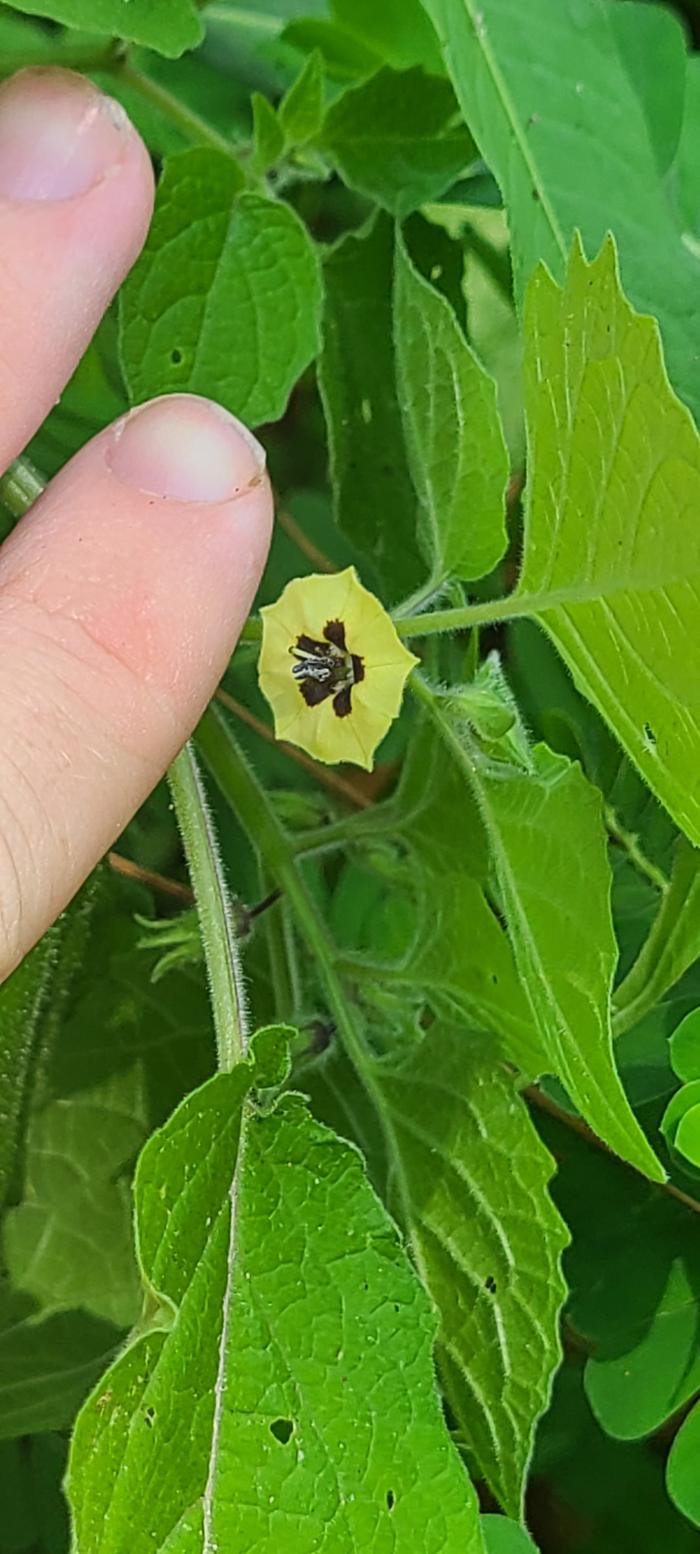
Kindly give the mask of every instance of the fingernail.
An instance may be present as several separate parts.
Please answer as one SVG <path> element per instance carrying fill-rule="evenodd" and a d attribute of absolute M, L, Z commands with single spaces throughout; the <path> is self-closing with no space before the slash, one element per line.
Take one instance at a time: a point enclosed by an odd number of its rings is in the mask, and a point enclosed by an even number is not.
<path fill-rule="evenodd" d="M 125 482 L 143 492 L 183 502 L 226 502 L 260 481 L 266 462 L 264 449 L 248 429 L 219 405 L 198 396 L 180 394 L 153 401 L 129 414 L 114 429 L 107 459 L 114 473 Z"/>
<path fill-rule="evenodd" d="M 125 113 L 115 101 L 99 92 L 90 82 L 72 72 L 55 69 L 29 69 L 14 76 L 0 88 L 0 196 L 27 201 L 61 200 L 86 192 L 122 159 L 131 127 Z"/>

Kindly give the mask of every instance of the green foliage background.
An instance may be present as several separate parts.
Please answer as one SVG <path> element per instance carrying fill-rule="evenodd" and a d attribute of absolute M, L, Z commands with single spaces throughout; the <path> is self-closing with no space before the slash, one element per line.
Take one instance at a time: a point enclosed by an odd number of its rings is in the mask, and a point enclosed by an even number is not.
<path fill-rule="evenodd" d="M 158 175 L 157 209 L 144 253 L 28 454 L 45 479 L 128 405 L 176 389 L 211 395 L 257 428 L 267 450 L 280 519 L 256 606 L 273 601 L 290 577 L 355 564 L 422 661 L 372 774 L 318 767 L 274 742 L 255 674 L 255 615 L 187 754 L 152 797 L 65 915 L 0 991 L 0 1554 L 240 1554 L 255 1549 L 328 1554 L 689 1554 L 700 1549 L 700 502 L 700 65 L 697 11 L 634 0 L 185 0 L 9 0 L 0 6 L 0 73 L 51 61 L 82 69 L 125 104 L 148 143 Z M 21 465 L 0 487 L 5 532 L 23 509 Z M 248 1021 L 231 957 L 233 931 L 241 942 Z"/>

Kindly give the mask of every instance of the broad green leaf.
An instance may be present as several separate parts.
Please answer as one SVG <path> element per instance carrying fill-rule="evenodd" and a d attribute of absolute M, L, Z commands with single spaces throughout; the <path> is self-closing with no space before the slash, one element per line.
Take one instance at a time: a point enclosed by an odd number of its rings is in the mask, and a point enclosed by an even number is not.
<path fill-rule="evenodd" d="M 406 465 L 400 407 L 397 392 L 392 313 L 394 238 L 392 222 L 380 214 L 369 227 L 344 237 L 328 256 L 324 266 L 325 297 L 319 379 L 328 430 L 331 472 L 338 525 L 352 542 L 371 556 L 393 599 L 408 592 L 420 582 L 423 570 L 416 543 L 416 498 Z"/>
<path fill-rule="evenodd" d="M 483 755 L 457 712 L 434 701 L 433 714 L 474 795 L 486 832 L 516 964 L 539 1039 L 542 1071 L 556 1075 L 586 1120 L 613 1150 L 653 1179 L 663 1179 L 664 1173 L 630 1109 L 613 1062 L 610 1001 L 617 952 L 610 907 L 611 879 L 600 797 L 577 766 L 540 745 L 532 750 L 529 771 Z"/>
<path fill-rule="evenodd" d="M 496 175 L 508 207 L 517 295 L 521 298 L 536 263 L 543 259 L 557 279 L 563 277 L 574 231 L 580 229 L 586 251 L 595 252 L 611 228 L 619 248 L 623 284 L 635 307 L 659 317 L 671 383 L 696 414 L 700 411 L 700 392 L 697 364 L 700 348 L 697 261 L 674 229 L 641 104 L 615 42 L 611 18 L 615 7 L 602 0 L 537 0 L 525 7 L 520 0 L 423 0 L 443 42 L 445 59 L 467 122 L 485 160 Z"/>
<path fill-rule="evenodd" d="M 51 19 L 67 26 L 116 37 L 150 47 L 171 58 L 175 58 L 199 43 L 203 35 L 202 23 L 193 0 L 7 0 L 7 4 L 16 10 Z"/>
<path fill-rule="evenodd" d="M 319 52 L 329 75 L 339 82 L 352 81 L 370 75 L 382 65 L 383 61 L 379 54 L 345 27 L 326 17 L 293 19 L 283 31 L 283 41 L 306 53 Z"/>
<path fill-rule="evenodd" d="M 337 21 L 379 54 L 383 60 L 397 70 L 420 66 L 434 74 L 440 73 L 443 68 L 438 39 L 420 0 L 381 0 L 380 5 L 374 0 L 331 0 L 330 8 Z"/>
<path fill-rule="evenodd" d="M 541 269 L 533 279 L 526 311 L 526 394 L 532 471 L 522 572 L 512 608 L 538 619 L 564 657 L 578 687 L 601 713 L 653 791 L 693 842 L 700 839 L 700 531 L 690 519 L 700 502 L 700 441 L 690 415 L 668 389 L 656 324 L 635 314 L 620 291 L 613 244 L 609 241 L 591 265 L 575 244 L 563 291 Z"/>
<path fill-rule="evenodd" d="M 634 1024 L 636 1019 L 661 1000 L 700 955 L 700 851 L 681 838 L 674 859 L 670 887 L 661 900 L 655 920 L 635 962 L 615 992 L 615 1005 L 625 1029 Z"/>
<path fill-rule="evenodd" d="M 673 1502 L 691 1522 L 700 1528 L 700 1476 L 697 1471 L 700 1458 L 700 1405 L 696 1405 L 682 1425 L 673 1442 L 667 1464 L 667 1485 L 669 1494 Z"/>
<path fill-rule="evenodd" d="M 123 1354 L 84 1409 L 74 1435 L 69 1480 L 76 1554 L 140 1554 L 160 1550 L 181 1554 L 219 1547 L 235 1554 L 274 1543 L 292 1554 L 305 1554 L 314 1543 L 348 1554 L 369 1546 L 378 1554 L 481 1554 L 475 1498 L 440 1417 L 431 1362 L 434 1325 L 427 1298 L 413 1275 L 389 1220 L 364 1180 L 359 1155 L 311 1120 L 300 1097 L 287 1095 L 268 1111 L 249 1094 L 255 1082 L 268 1086 L 280 1077 L 282 1033 L 271 1032 L 255 1044 L 266 1066 L 257 1073 L 253 1062 L 217 1077 L 189 1098 L 144 1149 L 136 1175 L 137 1235 L 144 1276 L 160 1302 L 160 1317 Z"/>
<path fill-rule="evenodd" d="M 624 64 L 642 106 L 659 173 L 663 176 L 671 166 L 678 146 L 683 119 L 687 53 L 687 35 L 683 22 L 668 6 L 648 1 L 642 7 L 633 0 L 623 0 L 609 8 L 612 32 Z"/>
<path fill-rule="evenodd" d="M 394 323 L 398 389 L 411 472 L 420 503 L 419 537 L 424 556 L 435 577 L 478 578 L 490 571 L 501 558 L 506 547 L 505 496 L 509 472 L 508 457 L 497 409 L 495 386 L 470 350 L 448 303 L 415 270 L 400 236 L 396 245 Z"/>
<path fill-rule="evenodd" d="M 506 1057 L 531 1078 L 542 1072 L 542 1049 L 518 975 L 509 938 L 489 896 L 490 864 L 487 835 L 460 768 L 425 723 L 411 743 L 398 792 L 386 817 L 391 832 L 405 844 L 409 853 L 409 874 L 416 902 L 416 935 L 404 959 L 382 970 L 382 976 L 414 990 L 422 1005 L 426 998 L 433 1008 L 466 1018 L 471 1026 L 495 1034 Z"/>
<path fill-rule="evenodd" d="M 118 1329 L 83 1312 L 62 1312 L 42 1317 L 28 1297 L 8 1293 L 4 1288 L 0 1293 L 0 1439 L 8 1439 L 51 1430 L 63 1430 L 71 1426 L 76 1413 L 86 1396 L 113 1357 L 120 1337 Z"/>
<path fill-rule="evenodd" d="M 486 1554 L 538 1554 L 534 1544 L 522 1526 L 502 1516 L 490 1514 L 481 1516 L 481 1527 L 484 1538 Z"/>
<path fill-rule="evenodd" d="M 307 59 L 298 77 L 282 100 L 279 109 L 279 121 L 288 144 L 302 146 L 318 134 L 322 123 L 324 94 L 323 61 L 319 51 L 314 49 Z"/>
<path fill-rule="evenodd" d="M 566 1292 L 559 1261 L 569 1235 L 546 1191 L 554 1163 L 537 1136 L 511 1077 L 457 1028 L 436 1024 L 406 1061 L 377 1070 L 396 1153 L 391 1161 L 389 1187 L 413 1248 L 416 1262 L 439 1314 L 438 1351 L 440 1368 L 460 1430 L 494 1496 L 512 1515 L 519 1516 L 535 1426 L 548 1403 L 553 1373 L 561 1358 L 557 1321 Z"/>
<path fill-rule="evenodd" d="M 475 147 L 459 116 L 452 88 L 444 78 L 428 76 L 419 68 L 399 73 L 385 67 L 369 80 L 349 89 L 333 103 L 326 114 L 319 142 L 350 186 L 368 195 L 398 217 L 404 217 L 421 205 L 439 197 L 475 156 Z"/>
<path fill-rule="evenodd" d="M 289 206 L 240 189 L 244 177 L 235 163 L 220 152 L 195 149 L 169 159 L 160 185 L 155 217 L 142 255 L 122 291 L 121 344 L 124 369 L 132 400 L 136 403 L 162 392 L 185 391 L 211 396 L 252 424 L 275 420 L 283 413 L 292 388 L 316 352 L 320 305 L 320 275 L 315 249 L 298 217 Z"/>
<path fill-rule="evenodd" d="M 696 255 L 700 232 L 700 167 L 697 155 L 698 135 L 700 131 L 700 56 L 696 53 L 687 55 L 683 121 L 676 155 L 669 177 L 678 216 L 678 221 L 686 243 Z"/>
<path fill-rule="evenodd" d="M 54 1100 L 34 1113 L 29 1127 L 25 1151 L 25 1182 L 22 1202 L 6 1214 L 3 1230 L 3 1258 L 15 1287 L 34 1296 L 44 1310 L 81 1308 L 124 1329 L 136 1320 L 139 1310 L 139 1285 L 133 1245 L 130 1193 L 127 1171 L 146 1135 L 146 1101 L 142 1073 L 136 1067 L 76 1096 Z"/>

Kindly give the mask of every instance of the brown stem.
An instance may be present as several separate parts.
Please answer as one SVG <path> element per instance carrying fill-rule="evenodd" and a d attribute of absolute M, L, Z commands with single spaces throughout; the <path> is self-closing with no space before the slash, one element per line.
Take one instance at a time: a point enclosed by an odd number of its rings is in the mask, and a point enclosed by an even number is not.
<path fill-rule="evenodd" d="M 268 743 L 275 744 L 277 748 L 297 764 L 312 774 L 318 782 L 358 808 L 367 808 L 372 801 L 371 797 L 364 794 L 350 781 L 318 763 L 297 748 L 282 741 L 277 741 L 272 730 L 226 691 L 220 687 L 216 693 L 217 700 Z"/>
<path fill-rule="evenodd" d="M 108 865 L 117 873 L 125 877 L 136 881 L 151 889 L 170 896 L 188 905 L 193 905 L 194 897 L 189 886 L 170 879 L 156 872 L 144 868 L 115 851 L 111 851 L 107 856 Z"/>

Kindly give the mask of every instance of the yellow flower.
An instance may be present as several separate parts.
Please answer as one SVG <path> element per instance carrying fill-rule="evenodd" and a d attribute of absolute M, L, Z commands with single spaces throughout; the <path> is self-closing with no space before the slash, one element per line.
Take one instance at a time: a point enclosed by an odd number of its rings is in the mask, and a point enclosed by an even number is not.
<path fill-rule="evenodd" d="M 337 574 L 308 576 L 290 581 L 276 604 L 262 608 L 263 630 L 259 668 L 260 686 L 274 713 L 276 736 L 297 745 L 324 763 L 351 762 L 371 771 L 375 751 L 399 711 L 406 678 L 417 659 L 402 645 L 391 620 L 377 599 L 361 584 L 352 566 Z"/>

